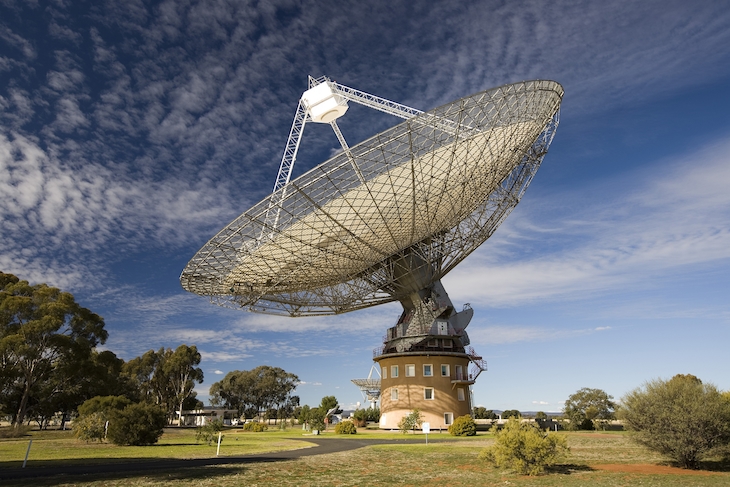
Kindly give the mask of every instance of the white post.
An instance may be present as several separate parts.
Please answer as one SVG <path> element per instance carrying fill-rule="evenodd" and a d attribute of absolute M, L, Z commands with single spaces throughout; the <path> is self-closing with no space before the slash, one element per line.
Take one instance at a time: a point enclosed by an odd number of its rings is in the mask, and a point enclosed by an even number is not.
<path fill-rule="evenodd" d="M 219 431 L 216 456 L 220 455 L 219 454 L 221 441 L 222 437 L 222 433 Z"/>
<path fill-rule="evenodd" d="M 32 438 L 29 442 L 25 457 L 22 467 L 23 468 L 25 468 L 31 447 L 33 439 L 32 441 Z"/>

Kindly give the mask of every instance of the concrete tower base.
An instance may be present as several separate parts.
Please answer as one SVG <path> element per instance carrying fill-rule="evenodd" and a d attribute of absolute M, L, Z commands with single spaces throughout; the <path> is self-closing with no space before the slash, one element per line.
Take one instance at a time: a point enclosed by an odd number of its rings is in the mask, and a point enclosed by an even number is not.
<path fill-rule="evenodd" d="M 431 429 L 447 429 L 454 419 L 471 412 L 470 385 L 474 383 L 468 373 L 471 358 L 465 353 L 435 351 L 427 354 L 412 352 L 384 354 L 374 359 L 381 366 L 381 404 L 380 429 L 397 429 L 401 419 L 416 408 L 422 413 L 424 422 L 428 422 Z M 442 337 L 431 342 L 442 342 L 450 339 Z"/>

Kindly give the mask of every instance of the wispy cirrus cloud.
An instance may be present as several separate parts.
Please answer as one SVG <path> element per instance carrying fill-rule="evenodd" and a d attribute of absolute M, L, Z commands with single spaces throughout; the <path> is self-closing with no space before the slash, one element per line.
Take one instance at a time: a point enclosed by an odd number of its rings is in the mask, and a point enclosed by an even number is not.
<path fill-rule="evenodd" d="M 726 139 L 700 150 L 625 176 L 621 180 L 595 184 L 586 190 L 549 198 L 565 203 L 561 208 L 533 201 L 519 219 L 510 220 L 493 238 L 470 258 L 470 265 L 458 268 L 447 278 L 451 291 L 473 302 L 489 306 L 513 306 L 521 303 L 568 297 L 584 298 L 592 294 L 642 289 L 648 282 L 683 269 L 695 269 L 730 259 L 730 194 L 725 189 L 730 173 L 726 155 L 730 147 L 730 139 Z M 662 172 L 657 176 L 656 167 L 662 167 Z"/>

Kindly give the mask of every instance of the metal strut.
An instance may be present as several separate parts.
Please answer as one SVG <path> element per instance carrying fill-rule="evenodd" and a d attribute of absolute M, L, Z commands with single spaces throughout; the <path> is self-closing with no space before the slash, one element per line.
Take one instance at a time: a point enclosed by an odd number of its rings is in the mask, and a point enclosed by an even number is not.
<path fill-rule="evenodd" d="M 306 122 L 312 119 L 307 103 L 301 98 L 298 105 L 273 189 L 273 194 L 270 200 L 264 219 L 264 227 L 258 240 L 273 236 L 279 225 L 281 206 L 287 195 L 287 184 L 289 183 Z M 419 115 L 424 115 L 423 111 L 334 82 L 326 77 L 314 78 L 310 76 L 307 83 L 311 89 L 323 83 L 327 84 L 334 95 L 370 108 L 404 119 L 409 119 Z M 444 131 L 458 137 L 460 132 L 473 130 L 468 127 L 461 126 L 453 121 L 442 119 L 433 115 L 427 115 L 423 122 L 431 124 Z M 365 184 L 365 180 L 352 155 L 350 149 L 335 120 L 328 121 L 350 161 L 360 182 Z"/>

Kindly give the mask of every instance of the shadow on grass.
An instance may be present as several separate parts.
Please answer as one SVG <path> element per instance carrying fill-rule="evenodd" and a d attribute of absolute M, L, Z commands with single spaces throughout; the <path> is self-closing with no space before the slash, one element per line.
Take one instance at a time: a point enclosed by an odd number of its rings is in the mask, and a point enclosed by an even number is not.
<path fill-rule="evenodd" d="M 14 485 L 50 486 L 70 483 L 75 484 L 99 481 L 142 477 L 155 481 L 180 480 L 217 477 L 242 473 L 253 463 L 267 463 L 290 460 L 286 458 L 279 458 L 262 455 L 253 457 L 222 457 L 184 460 L 136 459 L 125 458 L 111 461 L 107 463 L 76 465 L 71 464 L 67 461 L 44 461 L 42 467 L 29 464 L 26 469 L 14 468 L 0 469 L 0 485 L 4 485 L 7 480 L 12 480 Z"/>
<path fill-rule="evenodd" d="M 717 472 L 730 472 L 730 459 L 721 460 L 705 461 L 700 462 L 700 466 L 699 470 L 703 470 Z"/>
<path fill-rule="evenodd" d="M 231 465 L 227 466 L 178 468 L 173 470 L 139 471 L 119 472 L 100 474 L 66 475 L 58 475 L 51 477 L 36 478 L 14 479 L 13 485 L 20 487 L 27 486 L 50 487 L 63 484 L 83 485 L 94 482 L 105 482 L 136 478 L 144 480 L 151 483 L 177 481 L 211 480 L 217 478 L 223 478 L 235 475 L 244 474 L 249 467 L 240 465 Z"/>
<path fill-rule="evenodd" d="M 594 471 L 594 469 L 587 465 L 571 464 L 557 464 L 546 468 L 547 473 L 551 474 L 555 474 L 570 475 L 577 472 L 583 472 Z"/>

